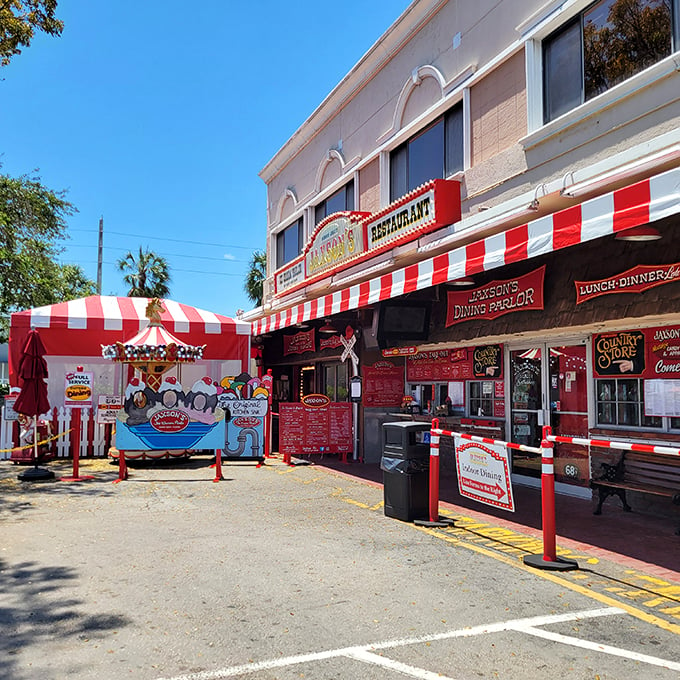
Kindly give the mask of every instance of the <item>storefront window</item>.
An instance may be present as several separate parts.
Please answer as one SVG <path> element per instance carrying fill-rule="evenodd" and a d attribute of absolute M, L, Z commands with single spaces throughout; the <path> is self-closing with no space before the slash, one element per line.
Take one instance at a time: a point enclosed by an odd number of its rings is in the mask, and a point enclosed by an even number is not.
<path fill-rule="evenodd" d="M 354 210 L 354 182 L 350 181 L 349 183 L 323 201 L 315 207 L 315 224 L 319 224 L 324 219 L 328 216 L 337 212 L 350 211 Z"/>
<path fill-rule="evenodd" d="M 614 378 L 612 379 L 597 379 L 596 384 L 598 425 L 609 425 L 625 427 L 638 427 L 661 428 L 663 424 L 661 416 L 645 416 L 643 380 L 636 378 Z"/>
<path fill-rule="evenodd" d="M 276 267 L 280 267 L 289 262 L 299 255 L 302 250 L 304 242 L 303 220 L 301 218 L 287 227 L 276 236 Z"/>
<path fill-rule="evenodd" d="M 497 399 L 498 392 L 495 381 L 468 381 L 468 414 L 473 417 L 494 417 L 504 412 L 504 398 Z"/>
<path fill-rule="evenodd" d="M 349 396 L 348 383 L 348 375 L 347 364 L 343 363 L 325 365 L 323 371 L 323 378 L 324 382 L 323 389 L 324 394 L 330 398 L 333 402 L 347 401 Z"/>

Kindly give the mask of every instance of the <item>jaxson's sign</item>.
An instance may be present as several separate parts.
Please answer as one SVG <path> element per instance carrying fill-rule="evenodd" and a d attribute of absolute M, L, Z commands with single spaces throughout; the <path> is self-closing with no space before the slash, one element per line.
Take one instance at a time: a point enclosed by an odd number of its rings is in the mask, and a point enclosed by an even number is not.
<path fill-rule="evenodd" d="M 543 298 L 545 265 L 527 274 L 513 279 L 498 281 L 493 281 L 479 288 L 461 292 L 449 291 L 447 295 L 447 312 L 446 327 L 473 319 L 494 319 L 500 316 L 511 312 L 531 310 L 540 310 L 544 309 Z"/>
<path fill-rule="evenodd" d="M 603 295 L 619 293 L 638 293 L 643 292 L 654 287 L 680 280 L 680 263 L 663 265 L 639 265 L 620 274 L 606 279 L 590 281 L 575 281 L 577 299 L 575 300 L 577 305 L 589 300 Z"/>
<path fill-rule="evenodd" d="M 317 226 L 304 250 L 299 256 L 276 272 L 276 295 L 287 294 L 300 287 L 333 274 L 342 268 L 365 261 L 395 246 L 460 220 L 461 214 L 459 182 L 454 180 L 434 179 L 420 186 L 376 213 L 360 212 L 342 212 L 331 215 Z"/>

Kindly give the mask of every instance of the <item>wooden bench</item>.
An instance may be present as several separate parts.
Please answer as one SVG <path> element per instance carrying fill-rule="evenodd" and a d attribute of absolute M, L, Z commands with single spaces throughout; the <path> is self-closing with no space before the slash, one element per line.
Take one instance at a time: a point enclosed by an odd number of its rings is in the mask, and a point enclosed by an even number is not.
<path fill-rule="evenodd" d="M 600 476 L 591 480 L 591 487 L 598 490 L 599 498 L 598 505 L 593 514 L 601 515 L 603 502 L 611 495 L 617 495 L 621 499 L 624 511 L 628 512 L 632 510 L 626 499 L 626 490 L 640 492 L 670 498 L 673 504 L 680 505 L 680 456 L 645 453 L 630 451 L 623 451 L 619 460 L 615 465 L 600 462 L 602 472 Z M 675 532 L 680 535 L 680 528 Z"/>

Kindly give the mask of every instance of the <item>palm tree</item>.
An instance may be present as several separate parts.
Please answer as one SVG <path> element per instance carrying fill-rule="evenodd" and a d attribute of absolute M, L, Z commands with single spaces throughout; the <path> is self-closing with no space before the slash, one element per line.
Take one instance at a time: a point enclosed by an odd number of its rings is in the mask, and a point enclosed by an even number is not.
<path fill-rule="evenodd" d="M 257 306 L 261 306 L 263 298 L 263 284 L 266 277 L 266 253 L 263 251 L 254 251 L 250 261 L 249 266 L 244 285 L 244 289 L 249 299 Z"/>
<path fill-rule="evenodd" d="M 127 294 L 130 297 L 167 297 L 169 293 L 169 286 L 170 276 L 167 261 L 149 250 L 144 251 L 140 245 L 138 257 L 129 252 L 117 262 L 118 269 L 122 272 L 127 272 L 123 279 L 130 288 Z"/>

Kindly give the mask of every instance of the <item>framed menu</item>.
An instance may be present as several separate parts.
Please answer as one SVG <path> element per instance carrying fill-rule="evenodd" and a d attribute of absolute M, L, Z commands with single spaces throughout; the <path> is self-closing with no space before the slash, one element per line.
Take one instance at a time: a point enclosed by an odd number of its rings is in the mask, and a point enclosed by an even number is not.
<path fill-rule="evenodd" d="M 347 453 L 353 452 L 352 424 L 352 404 L 348 402 L 331 402 L 324 398 L 327 402 L 308 406 L 303 403 L 279 403 L 279 410 L 279 451 L 285 455 Z M 321 397 L 323 395 L 309 395 Z"/>

